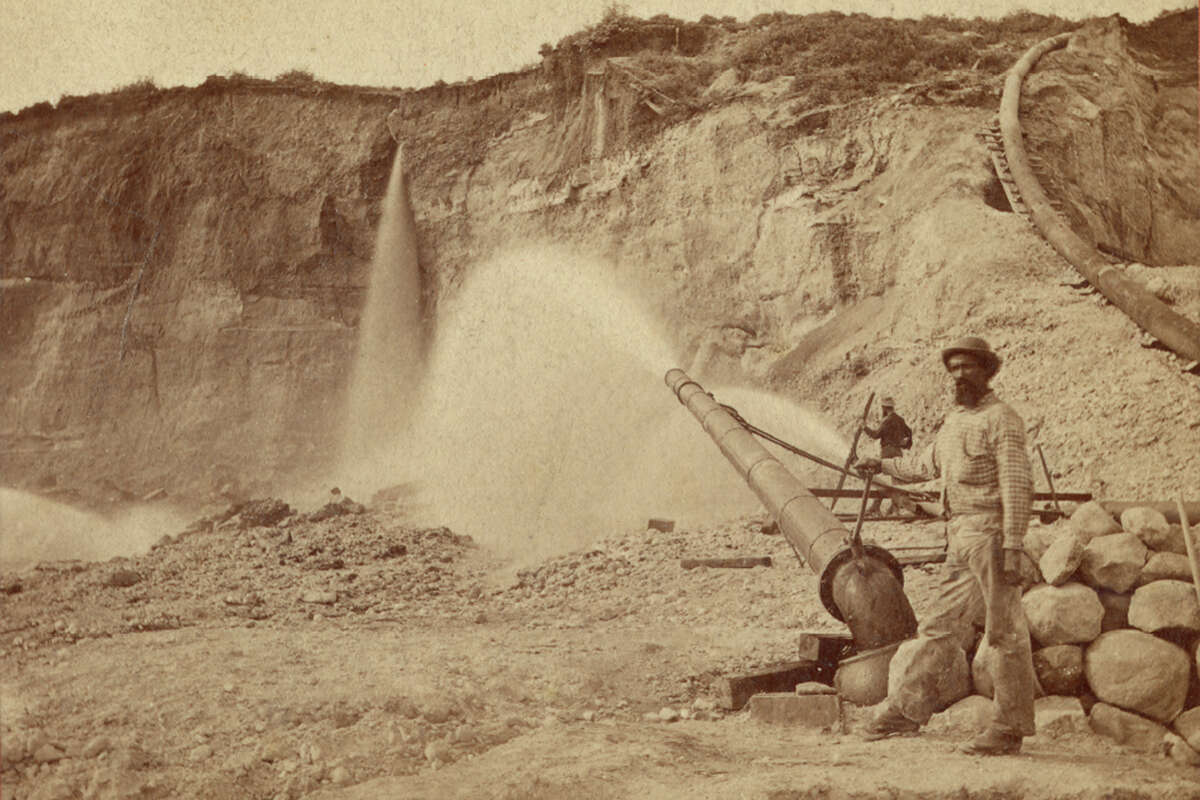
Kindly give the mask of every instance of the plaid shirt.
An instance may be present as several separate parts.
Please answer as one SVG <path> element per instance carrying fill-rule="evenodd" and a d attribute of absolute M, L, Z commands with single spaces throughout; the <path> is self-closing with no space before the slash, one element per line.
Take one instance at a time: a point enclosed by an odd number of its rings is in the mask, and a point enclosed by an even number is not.
<path fill-rule="evenodd" d="M 943 476 L 943 502 L 947 516 L 984 513 L 1003 515 L 1003 547 L 1020 548 L 1031 515 L 1032 499 L 1032 480 L 1030 464 L 1025 449 L 1024 423 L 1013 409 L 989 391 L 974 408 L 957 407 L 949 413 L 933 444 L 923 452 L 882 460 L 884 472 L 903 482 L 925 481 Z"/>

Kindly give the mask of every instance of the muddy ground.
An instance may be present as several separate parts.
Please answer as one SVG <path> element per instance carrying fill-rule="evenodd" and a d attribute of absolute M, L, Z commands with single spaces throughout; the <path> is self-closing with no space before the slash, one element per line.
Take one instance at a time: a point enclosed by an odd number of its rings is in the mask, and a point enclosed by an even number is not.
<path fill-rule="evenodd" d="M 1177 798 L 1200 796 L 1200 773 L 1161 756 L 1130 753 L 1091 733 L 1029 739 L 1021 755 L 987 760 L 957 754 L 954 747 L 973 733 L 960 722 L 937 716 L 922 736 L 867 744 L 856 736 L 866 711 L 847 705 L 844 724 L 828 731 L 772 725 L 721 708 L 721 678 L 794 659 L 800 632 L 843 630 L 820 606 L 814 576 L 758 516 L 691 530 L 639 530 L 519 569 L 446 528 L 416 528 L 402 502 L 362 509 L 350 503 L 313 515 L 265 501 L 211 515 L 136 558 L 97 562 L 49 562 L 4 573 L 0 598 L 4 798 L 145 797 L 266 798 L 770 798 L 886 797 Z M 940 546 L 941 526 L 933 522 L 870 522 L 866 536 L 892 546 Z M 771 556 L 771 568 L 683 570 L 681 557 Z M 906 588 L 919 615 L 929 599 L 939 565 L 906 567 Z"/>

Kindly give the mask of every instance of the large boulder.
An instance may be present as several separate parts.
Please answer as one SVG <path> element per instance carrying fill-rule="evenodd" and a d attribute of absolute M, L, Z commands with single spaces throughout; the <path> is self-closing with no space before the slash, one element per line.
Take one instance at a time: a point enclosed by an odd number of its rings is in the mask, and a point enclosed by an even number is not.
<path fill-rule="evenodd" d="M 1124 531 L 1138 536 L 1150 546 L 1150 542 L 1146 538 L 1152 539 L 1168 530 L 1171 525 L 1160 511 L 1150 507 L 1141 506 L 1128 508 L 1120 514 L 1120 525 Z"/>
<path fill-rule="evenodd" d="M 1170 722 L 1184 707 L 1193 660 L 1183 648 L 1144 632 L 1130 629 L 1122 629 L 1101 634 L 1084 652 L 1084 674 L 1090 688 L 1100 701 L 1149 717 L 1160 722 Z"/>
<path fill-rule="evenodd" d="M 1107 535 L 1119 532 L 1121 528 L 1111 513 L 1105 510 L 1101 504 L 1095 501 L 1090 501 L 1079 506 L 1070 517 L 1070 524 L 1076 534 L 1085 544 L 1095 537 Z"/>
<path fill-rule="evenodd" d="M 1061 520 L 1051 525 L 1041 525 L 1031 524 L 1027 530 L 1023 543 L 1024 550 L 1029 554 L 1035 563 L 1039 562 L 1048 548 L 1056 541 L 1067 536 L 1079 538 L 1069 521 Z"/>
<path fill-rule="evenodd" d="M 1051 739 L 1091 733 L 1088 717 L 1078 697 L 1050 695 L 1035 700 L 1035 722 L 1037 734 Z"/>
<path fill-rule="evenodd" d="M 989 698 L 994 697 L 997 651 L 988 642 L 985 635 L 981 640 L 976 650 L 971 663 L 971 678 L 975 693 L 981 696 Z M 1031 673 L 1029 679 L 1035 684 L 1035 696 L 1039 697 L 1044 694 L 1031 661 L 1029 664 Z"/>
<path fill-rule="evenodd" d="M 1096 592 L 1104 609 L 1104 616 L 1101 623 L 1102 632 L 1128 627 L 1128 612 L 1131 600 L 1131 594 L 1121 593 L 1101 589 Z"/>
<path fill-rule="evenodd" d="M 1187 743 L 1195 749 L 1200 750 L 1200 707 L 1193 707 L 1182 712 L 1172 721 L 1172 726 Z"/>
<path fill-rule="evenodd" d="M 1089 642 L 1100 635 L 1104 610 L 1095 591 L 1082 584 L 1073 582 L 1060 586 L 1040 585 L 1031 589 L 1023 595 L 1022 602 L 1030 632 L 1034 639 L 1043 646 Z"/>
<path fill-rule="evenodd" d="M 1083 687 L 1083 648 L 1077 645 L 1063 644 L 1041 648 L 1033 653 L 1033 665 L 1040 684 L 1047 695 L 1073 696 L 1079 694 Z"/>
<path fill-rule="evenodd" d="M 1137 536 L 1126 532 L 1095 537 L 1087 543 L 1078 572 L 1089 585 L 1118 592 L 1125 592 L 1132 588 L 1140 575 L 1148 555 L 1148 549 Z"/>
<path fill-rule="evenodd" d="M 1130 625 L 1141 630 L 1151 633 L 1173 630 L 1200 632 L 1200 605 L 1193 583 L 1176 580 L 1158 580 L 1140 587 L 1133 593 L 1129 608 L 1128 619 Z"/>
<path fill-rule="evenodd" d="M 994 703 L 989 699 L 978 694 L 972 694 L 956 702 L 946 709 L 932 717 L 926 729 L 932 732 L 961 734 L 968 736 L 984 730 L 991 720 L 994 710 Z"/>
<path fill-rule="evenodd" d="M 1136 585 L 1140 586 L 1145 585 L 1157 580 L 1171 579 L 1191 582 L 1193 579 L 1190 562 L 1187 556 L 1171 552 L 1151 552 L 1143 568 Z"/>
<path fill-rule="evenodd" d="M 970 670 L 964 650 L 953 641 L 918 637 L 902 642 L 889 664 L 888 699 L 902 714 L 916 721 L 927 721 L 931 715 L 948 707 L 971 693 Z"/>
<path fill-rule="evenodd" d="M 1121 515 L 1121 526 L 1125 532 L 1135 535 L 1151 550 L 1186 554 L 1186 546 L 1183 540 L 1181 527 L 1172 531 L 1172 526 L 1160 511 L 1149 507 L 1134 507 L 1125 510 Z"/>
<path fill-rule="evenodd" d="M 1167 728 L 1155 721 L 1106 703 L 1101 702 L 1094 705 L 1089 716 L 1090 725 L 1095 732 L 1105 736 L 1122 745 L 1141 752 L 1152 753 L 1161 753 L 1165 736 L 1169 733 Z"/>
<path fill-rule="evenodd" d="M 1073 531 L 1065 535 L 1061 536 L 1051 543 L 1043 554 L 1038 563 L 1039 568 L 1046 583 L 1057 586 L 1067 582 L 1074 574 L 1080 565 L 1084 550 L 1084 544 Z"/>

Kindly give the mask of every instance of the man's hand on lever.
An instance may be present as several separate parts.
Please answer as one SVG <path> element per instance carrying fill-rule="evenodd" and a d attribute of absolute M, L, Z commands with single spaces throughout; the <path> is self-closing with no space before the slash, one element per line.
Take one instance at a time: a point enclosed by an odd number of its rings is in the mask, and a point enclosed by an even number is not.
<path fill-rule="evenodd" d="M 852 468 L 856 473 L 863 477 L 870 475 L 874 476 L 878 474 L 883 470 L 880 458 L 868 457 L 859 459 L 853 464 Z"/>

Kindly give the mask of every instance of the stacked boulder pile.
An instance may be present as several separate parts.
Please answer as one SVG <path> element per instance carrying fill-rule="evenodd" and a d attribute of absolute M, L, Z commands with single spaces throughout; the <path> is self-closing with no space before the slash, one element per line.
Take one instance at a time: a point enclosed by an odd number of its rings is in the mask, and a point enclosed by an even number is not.
<path fill-rule="evenodd" d="M 1200 765 L 1200 685 L 1197 669 L 1200 639 L 1200 607 L 1182 526 L 1170 523 L 1160 511 L 1146 507 L 1129 508 L 1117 519 L 1096 502 L 1081 505 L 1069 518 L 1053 525 L 1031 527 L 1025 545 L 1040 573 L 1022 597 L 1034 649 L 1033 662 L 1044 696 L 1039 702 L 1039 731 L 1054 736 L 1056 731 L 1080 727 L 1085 713 L 1088 728 L 1127 747 L 1146 752 L 1164 752 L 1182 763 Z M 989 695 L 986 648 L 980 649 L 971 668 L 977 693 Z"/>

